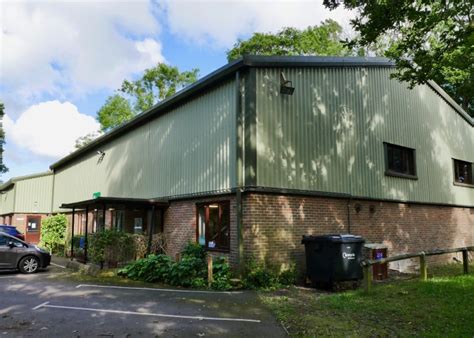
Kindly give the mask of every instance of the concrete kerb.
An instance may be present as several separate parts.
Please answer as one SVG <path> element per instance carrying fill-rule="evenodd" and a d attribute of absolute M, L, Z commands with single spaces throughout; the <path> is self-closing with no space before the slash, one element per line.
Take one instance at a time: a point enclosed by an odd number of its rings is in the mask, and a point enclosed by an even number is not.
<path fill-rule="evenodd" d="M 84 264 L 66 257 L 59 257 L 53 255 L 51 259 L 51 265 L 56 266 L 63 268 L 67 268 L 81 273 L 86 274 L 93 276 L 97 276 L 100 270 L 99 266 L 90 263 L 88 264 Z"/>

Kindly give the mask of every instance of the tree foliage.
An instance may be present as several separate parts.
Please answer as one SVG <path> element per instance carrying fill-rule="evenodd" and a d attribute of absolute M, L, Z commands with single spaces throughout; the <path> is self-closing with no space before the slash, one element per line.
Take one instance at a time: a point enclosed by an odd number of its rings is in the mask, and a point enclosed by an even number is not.
<path fill-rule="evenodd" d="M 174 94 L 182 88 L 196 81 L 198 74 L 198 69 L 194 69 L 190 71 L 185 71 L 181 72 L 177 67 L 171 66 L 160 62 L 157 66 L 145 70 L 142 77 L 134 81 L 124 80 L 117 94 L 110 96 L 98 112 L 97 119 L 101 125 L 101 131 L 108 131 L 128 121 L 138 114 L 146 111 L 157 103 Z"/>
<path fill-rule="evenodd" d="M 178 68 L 160 62 L 157 66 L 145 70 L 143 76 L 139 79 L 135 81 L 124 80 L 120 91 L 130 96 L 134 102 L 133 108 L 137 114 L 150 109 L 153 105 L 162 100 L 175 94 L 177 90 L 196 81 L 198 74 L 197 68 L 190 71 L 180 72 Z"/>
<path fill-rule="evenodd" d="M 325 6 L 332 9 L 342 5 L 349 9 L 358 11 L 357 17 L 351 21 L 354 29 L 358 33 L 357 37 L 348 42 L 348 48 L 373 46 L 383 40 L 388 40 L 389 47 L 384 55 L 395 60 L 397 69 L 393 76 L 402 81 L 407 81 L 411 87 L 433 80 L 443 87 L 464 109 L 474 116 L 474 41 L 473 4 L 471 0 L 419 0 L 415 1 L 401 0 L 371 1 L 336 0 L 324 0 Z"/>
<path fill-rule="evenodd" d="M 231 50 L 227 51 L 227 57 L 229 61 L 237 59 L 245 55 L 310 55 L 333 56 L 345 56 L 353 53 L 341 42 L 343 30 L 341 26 L 334 20 L 328 19 L 320 24 L 301 30 L 294 28 L 288 27 L 281 30 L 275 34 L 269 33 L 254 33 L 252 37 L 247 40 L 240 40 L 235 44 Z"/>
<path fill-rule="evenodd" d="M 115 94 L 107 99 L 105 103 L 100 109 L 97 114 L 97 119 L 101 126 L 101 131 L 106 131 L 124 123 L 134 117 L 134 113 L 128 100 L 117 94 Z"/>
<path fill-rule="evenodd" d="M 3 162 L 3 154 L 4 150 L 3 148 L 5 144 L 5 134 L 3 129 L 3 125 L 4 109 L 4 105 L 1 101 L 0 104 L 0 173 L 4 173 L 8 172 L 8 169 Z"/>
<path fill-rule="evenodd" d="M 98 131 L 99 132 L 95 132 L 87 134 L 76 139 L 75 144 L 75 148 L 76 150 L 81 148 L 87 145 L 93 141 L 102 134 Z"/>
<path fill-rule="evenodd" d="M 47 218 L 42 221 L 41 232 L 41 241 L 40 245 L 46 248 L 53 253 L 60 253 L 64 249 L 66 234 L 66 229 L 68 221 L 64 214 L 56 214 L 58 215 L 51 216 Z"/>

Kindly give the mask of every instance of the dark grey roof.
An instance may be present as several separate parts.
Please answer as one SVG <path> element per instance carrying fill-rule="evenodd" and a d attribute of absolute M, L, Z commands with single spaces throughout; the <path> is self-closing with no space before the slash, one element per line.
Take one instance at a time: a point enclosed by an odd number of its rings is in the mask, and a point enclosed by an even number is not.
<path fill-rule="evenodd" d="M 47 171 L 45 172 L 39 173 L 22 176 L 13 177 L 4 183 L 0 185 L 0 191 L 2 191 L 6 190 L 15 184 L 16 182 L 28 179 L 36 178 L 39 177 L 52 175 L 54 173 L 51 171 Z"/>
<path fill-rule="evenodd" d="M 109 141 L 110 141 L 147 122 L 173 109 L 176 105 L 181 104 L 193 96 L 201 93 L 203 89 L 213 86 L 235 75 L 238 70 L 250 67 L 337 67 L 393 67 L 396 65 L 387 58 L 371 57 L 333 57 L 311 56 L 244 56 L 244 57 L 229 63 L 204 77 L 183 89 L 174 95 L 158 103 L 148 110 L 138 115 L 131 120 L 124 124 L 99 137 L 95 140 L 87 145 L 61 159 L 49 167 L 54 170 L 65 165 L 71 161 Z M 429 82 L 430 87 L 444 99 L 469 123 L 474 127 L 474 120 L 458 105 L 437 85 L 433 82 Z"/>

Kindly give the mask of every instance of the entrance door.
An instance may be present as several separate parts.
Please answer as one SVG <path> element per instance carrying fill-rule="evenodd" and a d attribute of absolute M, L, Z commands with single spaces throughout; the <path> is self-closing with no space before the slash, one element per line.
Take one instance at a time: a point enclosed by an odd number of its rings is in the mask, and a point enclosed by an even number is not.
<path fill-rule="evenodd" d="M 42 216 L 27 216 L 26 237 L 25 241 L 29 243 L 37 244 L 38 243 L 40 239 L 41 217 Z"/>

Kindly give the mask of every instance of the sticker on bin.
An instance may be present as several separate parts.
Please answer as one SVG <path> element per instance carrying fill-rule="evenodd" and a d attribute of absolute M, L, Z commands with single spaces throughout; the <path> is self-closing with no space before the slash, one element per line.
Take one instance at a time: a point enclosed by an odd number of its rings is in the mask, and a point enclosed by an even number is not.
<path fill-rule="evenodd" d="M 342 255 L 344 259 L 348 259 L 349 260 L 355 259 L 355 253 L 350 253 L 343 252 L 343 254 Z"/>

